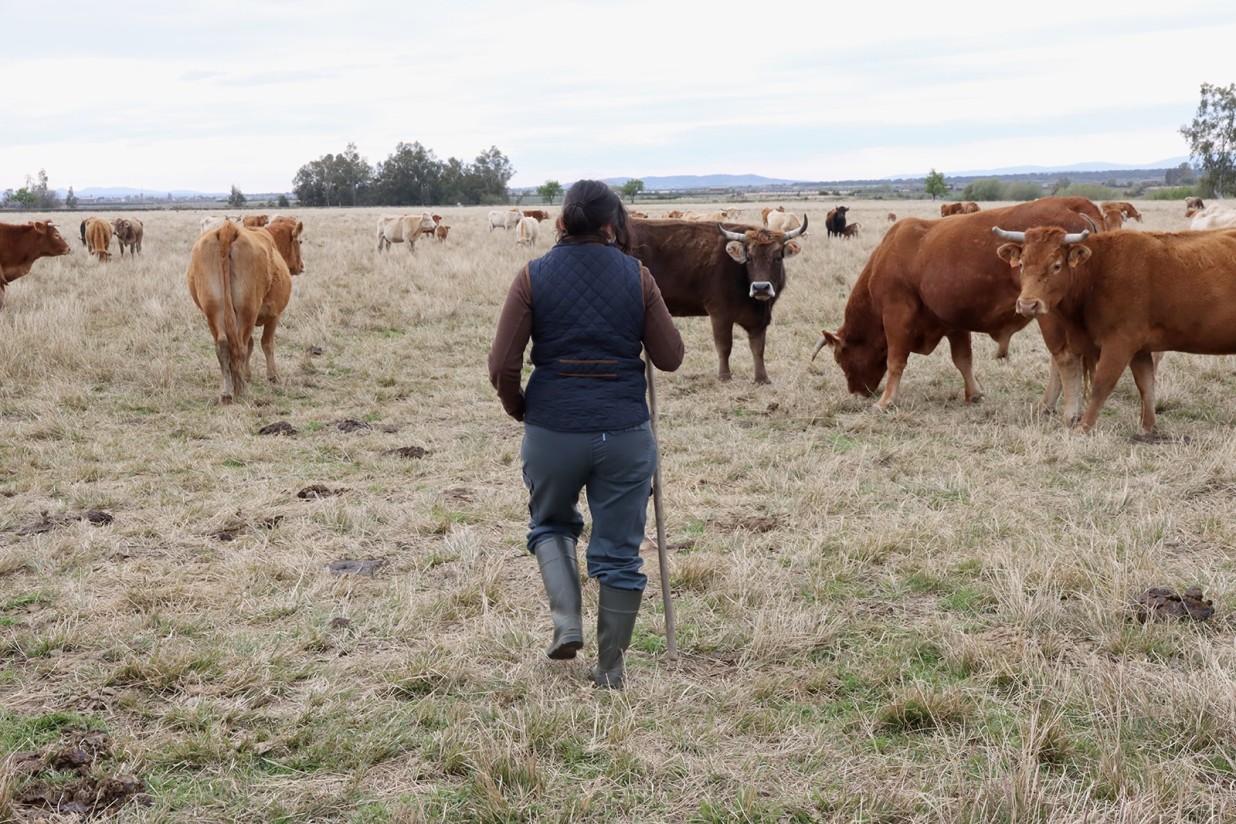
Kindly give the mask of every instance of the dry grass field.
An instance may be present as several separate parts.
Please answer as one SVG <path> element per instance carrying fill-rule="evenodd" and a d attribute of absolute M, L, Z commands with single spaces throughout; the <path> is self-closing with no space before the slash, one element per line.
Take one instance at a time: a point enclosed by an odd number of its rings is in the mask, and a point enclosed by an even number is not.
<path fill-rule="evenodd" d="M 1228 822 L 1236 820 L 1236 365 L 1231 358 L 1167 354 L 1159 376 L 1160 443 L 1137 443 L 1137 395 L 1126 373 L 1089 438 L 1034 414 L 1049 362 L 1035 327 L 1014 336 L 1010 360 L 994 361 L 994 342 L 976 338 L 976 371 L 988 398 L 968 407 L 946 347 L 909 362 L 898 405 L 882 416 L 851 395 L 827 352 L 809 362 L 820 328 L 837 329 L 852 283 L 887 228 L 886 214 L 937 216 L 938 203 L 849 201 L 857 239 L 826 238 L 823 202 L 808 207 L 813 226 L 776 307 L 767 345 L 771 386 L 755 386 L 744 333 L 736 334 L 733 382 L 719 383 L 707 320 L 681 319 L 688 350 L 682 370 L 657 377 L 670 565 L 681 657 L 667 661 L 656 548 L 645 544 L 650 582 L 629 657 L 625 692 L 595 691 L 586 679 L 594 640 L 574 662 L 543 657 L 550 622 L 535 561 L 522 550 L 527 514 L 518 456 L 522 426 L 502 414 L 484 366 L 499 306 L 519 265 L 549 247 L 518 249 L 512 232 L 486 230 L 486 208 L 444 208 L 449 240 L 375 253 L 375 210 L 303 210 L 305 273 L 297 277 L 275 344 L 282 384 L 268 385 L 257 352 L 251 391 L 232 407 L 218 404 L 218 365 L 204 320 L 187 294 L 185 269 L 202 213 L 147 212 L 143 254 L 101 264 L 82 253 L 75 214 L 61 221 L 75 253 L 41 261 L 9 290 L 0 337 L 0 821 L 104 821 L 221 822 Z M 1127 605 L 1148 586 L 1201 587 L 1217 611 L 1207 622 L 1133 622 Z M 1185 229 L 1182 203 L 1139 202 L 1147 229 Z M 596 582 L 584 585 L 586 627 L 595 621 Z M 47 806 L 78 793 L 59 816 Z"/>

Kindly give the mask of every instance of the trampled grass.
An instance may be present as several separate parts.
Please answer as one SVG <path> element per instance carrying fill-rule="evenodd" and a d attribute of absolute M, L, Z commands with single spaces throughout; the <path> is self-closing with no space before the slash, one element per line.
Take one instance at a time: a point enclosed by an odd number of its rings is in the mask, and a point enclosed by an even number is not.
<path fill-rule="evenodd" d="M 814 226 L 790 273 L 767 340 L 771 386 L 755 386 L 744 334 L 736 333 L 733 382 L 721 384 L 706 319 L 681 319 L 689 353 L 679 373 L 657 375 L 670 564 L 681 658 L 667 661 L 655 546 L 646 545 L 650 582 L 633 641 L 624 693 L 596 692 L 585 679 L 594 641 L 575 662 L 545 659 L 548 616 L 535 563 L 522 549 L 527 505 L 519 471 L 520 425 L 504 416 L 487 382 L 485 360 L 499 306 L 519 265 L 534 254 L 486 226 L 485 209 L 445 209 L 449 240 L 374 252 L 375 210 L 304 211 L 306 272 L 298 277 L 275 344 L 282 384 L 258 380 L 235 406 L 218 405 L 218 368 L 204 321 L 188 296 L 184 272 L 201 214 L 147 212 L 144 254 L 103 265 L 83 255 L 69 219 L 74 255 L 41 261 L 9 290 L 0 325 L 0 736 L 0 814 L 27 821 L 40 813 L 22 798 L 69 775 L 19 764 L 18 753 L 53 749 L 94 727 L 110 735 L 110 751 L 87 767 L 91 780 L 135 775 L 147 792 L 100 815 L 122 821 L 1123 822 L 1236 820 L 1236 670 L 1233 499 L 1236 494 L 1236 372 L 1230 358 L 1167 354 L 1158 378 L 1161 443 L 1137 443 L 1137 393 L 1125 377 L 1090 437 L 1078 438 L 1035 414 L 1048 360 L 1034 328 L 1015 336 L 1010 360 L 994 361 L 994 343 L 976 339 L 976 369 L 988 398 L 968 407 L 946 349 L 910 360 L 898 405 L 882 416 L 851 395 L 827 352 L 809 362 L 820 328 L 836 329 L 854 279 L 887 227 L 886 212 L 934 216 L 933 203 L 852 202 L 849 217 L 864 227 L 853 241 L 825 237 L 826 202 L 806 204 Z M 1130 622 L 1127 603 L 1147 587 L 1200 585 L 1217 614 L 1199 624 Z M 1182 204 L 1139 201 L 1147 229 L 1184 229 Z M 587 624 L 595 613 L 596 585 L 584 585 Z M 376 562 L 335 576 L 332 562 Z M 259 435 L 281 421 L 296 434 Z"/>

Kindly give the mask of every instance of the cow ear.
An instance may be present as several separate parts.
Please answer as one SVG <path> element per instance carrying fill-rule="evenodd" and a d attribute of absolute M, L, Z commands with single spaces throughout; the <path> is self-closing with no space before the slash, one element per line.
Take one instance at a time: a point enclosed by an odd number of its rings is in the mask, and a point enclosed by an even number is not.
<path fill-rule="evenodd" d="M 747 258 L 746 247 L 744 243 L 740 241 L 730 241 L 726 243 L 725 249 L 728 255 L 738 263 L 747 263 Z"/>
<path fill-rule="evenodd" d="M 1091 255 L 1091 248 L 1081 245 L 1075 245 L 1070 250 L 1068 256 L 1068 265 L 1073 268 L 1087 260 Z"/>
<path fill-rule="evenodd" d="M 802 248 L 800 243 L 796 240 L 790 240 L 785 244 L 783 252 L 783 258 L 790 258 L 801 252 Z"/>
<path fill-rule="evenodd" d="M 1022 251 L 1022 245 L 1014 243 L 1006 243 L 997 248 L 997 253 L 999 257 L 1009 263 L 1010 267 L 1015 268 L 1020 265 L 1020 259 Z"/>

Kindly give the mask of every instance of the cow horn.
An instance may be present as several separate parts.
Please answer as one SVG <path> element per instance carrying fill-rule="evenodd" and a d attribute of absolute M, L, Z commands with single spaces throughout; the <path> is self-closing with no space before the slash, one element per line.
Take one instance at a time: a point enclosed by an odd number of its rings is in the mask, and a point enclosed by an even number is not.
<path fill-rule="evenodd" d="M 801 226 L 786 233 L 785 236 L 786 239 L 792 239 L 802 234 L 807 229 L 808 223 L 808 218 L 806 213 L 804 213 Z"/>
<path fill-rule="evenodd" d="M 718 227 L 722 235 L 726 237 L 729 240 L 733 241 L 746 242 L 746 235 L 742 233 L 731 232 L 727 230 L 718 222 Z"/>
<path fill-rule="evenodd" d="M 812 353 L 811 360 L 814 361 L 819 352 L 827 345 L 827 339 L 822 333 Z"/>
<path fill-rule="evenodd" d="M 1017 232 L 1004 230 L 997 226 L 992 226 L 992 232 L 998 237 L 1005 240 L 1024 243 L 1025 239 L 1025 232 Z"/>
<path fill-rule="evenodd" d="M 1085 230 L 1079 233 L 1070 233 L 1066 234 L 1063 240 L 1063 245 L 1070 245 L 1082 242 L 1087 239 L 1090 234 L 1090 230 Z"/>

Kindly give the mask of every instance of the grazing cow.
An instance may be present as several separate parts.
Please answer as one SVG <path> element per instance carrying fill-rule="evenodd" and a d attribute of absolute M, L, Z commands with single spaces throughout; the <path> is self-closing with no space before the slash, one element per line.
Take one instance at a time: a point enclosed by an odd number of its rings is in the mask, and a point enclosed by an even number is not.
<path fill-rule="evenodd" d="M 213 215 L 207 215 L 202 218 L 200 224 L 200 231 L 203 233 L 219 228 L 226 222 L 231 221 L 240 223 L 241 221 L 225 216 Z"/>
<path fill-rule="evenodd" d="M 1083 198 L 1042 198 L 1036 201 L 937 220 L 903 218 L 893 225 L 870 256 L 847 301 L 843 325 L 835 333 L 824 330 L 814 350 L 813 359 L 826 344 L 844 373 L 850 393 L 874 396 L 887 372 L 888 382 L 873 409 L 884 411 L 895 401 L 910 353 L 928 355 L 947 337 L 954 364 L 963 377 L 965 402 L 981 400 L 983 393 L 972 372 L 971 332 L 989 334 L 998 344 L 997 357 L 1007 357 L 1010 337 L 1030 322 L 1014 310 L 1020 287 L 1014 274 L 994 255 L 998 244 L 990 231 L 995 224 L 1020 229 L 1052 222 L 1079 231 L 1103 220 L 1095 204 Z M 1053 407 L 1059 393 L 1059 383 L 1054 370 L 1042 403 Z M 1045 339 L 1055 328 L 1039 323 Z"/>
<path fill-rule="evenodd" d="M 1122 227 L 1125 219 L 1125 214 L 1123 210 L 1117 206 L 1107 204 L 1099 206 L 1104 219 L 1104 228 L 1108 231 L 1113 231 Z"/>
<path fill-rule="evenodd" d="M 666 212 L 662 214 L 662 219 L 681 219 L 683 216 L 683 212 L 679 210 L 671 210 Z"/>
<path fill-rule="evenodd" d="M 1198 212 L 1206 207 L 1200 197 L 1187 197 L 1185 200 L 1185 217 L 1190 218 L 1194 216 Z"/>
<path fill-rule="evenodd" d="M 808 228 L 805 215 L 801 227 L 785 232 L 738 224 L 717 224 L 678 220 L 631 220 L 632 241 L 629 253 L 641 260 L 655 278 L 670 314 L 676 316 L 709 316 L 719 363 L 719 380 L 731 379 L 729 362 L 733 341 L 733 327 L 736 323 L 747 332 L 754 363 L 754 382 L 770 383 L 764 360 L 766 334 L 775 302 L 785 287 L 786 278 L 783 261 L 801 251 L 800 241 L 794 240 Z"/>
<path fill-rule="evenodd" d="M 649 216 L 644 212 L 636 210 L 628 210 L 628 216 L 631 217 L 646 218 Z M 541 219 L 549 219 L 547 217 Z"/>
<path fill-rule="evenodd" d="M 29 273 L 34 262 L 40 258 L 69 254 L 72 250 L 52 221 L 33 221 L 23 224 L 0 223 L 0 310 L 5 306 L 5 286 Z"/>
<path fill-rule="evenodd" d="M 508 210 L 497 210 L 488 212 L 488 225 L 491 232 L 494 228 L 499 227 L 508 230 L 516 226 L 518 222 L 523 216 L 522 212 L 516 209 L 510 209 Z"/>
<path fill-rule="evenodd" d="M 547 211 L 540 209 L 523 209 L 521 212 L 523 216 L 534 218 L 539 221 L 544 221 L 549 219 L 549 214 Z"/>
<path fill-rule="evenodd" d="M 1123 201 L 1107 201 L 1099 203 L 1099 207 L 1101 211 L 1106 212 L 1109 207 L 1114 207 L 1119 209 L 1123 214 L 1125 220 L 1131 219 L 1139 222 L 1143 222 L 1143 218 L 1141 214 L 1131 203 Z"/>
<path fill-rule="evenodd" d="M 682 213 L 681 219 L 708 222 L 721 222 L 735 219 L 742 210 L 736 209 L 725 209 L 706 213 L 702 213 L 691 210 L 687 210 Z"/>
<path fill-rule="evenodd" d="M 846 214 L 849 208 L 845 206 L 838 206 L 827 213 L 825 223 L 828 237 L 837 236 L 843 236 L 846 225 Z"/>
<path fill-rule="evenodd" d="M 410 253 L 415 252 L 415 243 L 422 233 L 433 232 L 437 225 L 431 214 L 427 213 L 401 215 L 383 215 L 378 220 L 376 229 L 377 251 L 381 252 L 387 250 L 393 243 L 407 243 Z"/>
<path fill-rule="evenodd" d="M 95 256 L 101 261 L 106 261 L 110 259 L 111 255 L 109 248 L 112 237 L 112 227 L 107 221 L 96 217 L 88 217 L 85 222 L 85 234 L 89 253 Z"/>
<path fill-rule="evenodd" d="M 86 219 L 83 219 L 80 223 L 80 228 L 79 226 L 81 242 L 84 247 L 87 245 L 86 234 Z"/>
<path fill-rule="evenodd" d="M 959 202 L 952 202 L 948 203 L 942 203 L 940 207 L 940 213 L 941 217 L 945 217 L 953 215 L 962 214 L 963 203 Z"/>
<path fill-rule="evenodd" d="M 770 212 L 768 216 L 768 228 L 775 231 L 788 232 L 805 227 L 806 217 L 800 220 L 798 216 L 791 212 Z"/>
<path fill-rule="evenodd" d="M 897 217 L 895 213 L 889 212 L 886 217 L 887 221 L 890 223 L 894 223 L 897 221 Z"/>
<path fill-rule="evenodd" d="M 242 223 L 245 228 L 259 228 L 268 224 L 269 220 L 268 215 L 263 214 L 259 215 L 246 215 L 242 217 Z"/>
<path fill-rule="evenodd" d="M 112 221 L 112 228 L 120 249 L 122 258 L 127 245 L 132 255 L 142 251 L 142 243 L 144 231 L 143 223 L 137 217 L 128 217 L 126 218 L 117 218 Z"/>
<path fill-rule="evenodd" d="M 1148 434 L 1155 426 L 1154 392 L 1155 376 L 1154 352 L 1175 351 L 1204 354 L 1236 354 L 1236 232 L 1123 232 L 1093 236 L 1057 226 L 1039 226 L 1020 231 L 992 230 L 1007 243 L 998 248 L 998 255 L 1020 273 L 1021 287 L 1015 309 L 1026 317 L 1054 317 L 1065 333 L 1049 345 L 1065 387 L 1065 420 L 1082 434 L 1091 431 L 1106 400 L 1126 366 L 1132 371 L 1141 399 L 1141 427 Z M 1089 401 L 1082 414 L 1080 362 L 1096 359 Z"/>
<path fill-rule="evenodd" d="M 1226 229 L 1236 227 L 1236 209 L 1229 207 L 1217 205 L 1211 205 L 1194 212 L 1189 229 L 1196 231 L 1215 229 Z"/>
<path fill-rule="evenodd" d="M 535 246 L 537 242 L 539 231 L 539 222 L 536 218 L 525 216 L 519 220 L 516 229 L 516 244 L 522 246 Z"/>
<path fill-rule="evenodd" d="M 861 224 L 856 222 L 854 223 L 847 223 L 842 232 L 842 236 L 848 239 L 849 238 L 856 237 Z"/>
<path fill-rule="evenodd" d="M 221 373 L 220 402 L 227 405 L 242 393 L 250 379 L 250 361 L 254 345 L 253 334 L 256 326 L 263 326 L 261 344 L 266 360 L 268 380 L 278 382 L 274 353 L 275 332 L 281 315 L 288 303 L 291 292 L 291 264 L 303 269 L 299 256 L 292 262 L 280 253 L 277 237 L 285 232 L 294 232 L 297 239 L 294 248 L 299 249 L 299 234 L 292 219 L 275 226 L 247 229 L 229 221 L 199 237 L 192 250 L 187 275 L 190 295 L 205 316 L 213 339 Z"/>
<path fill-rule="evenodd" d="M 960 213 L 965 214 L 971 214 L 980 211 L 980 207 L 976 202 L 970 201 L 965 201 L 960 204 L 961 206 Z"/>
<path fill-rule="evenodd" d="M 434 230 L 434 237 L 440 242 L 445 242 L 451 227 L 448 225 L 440 223 Z"/>

